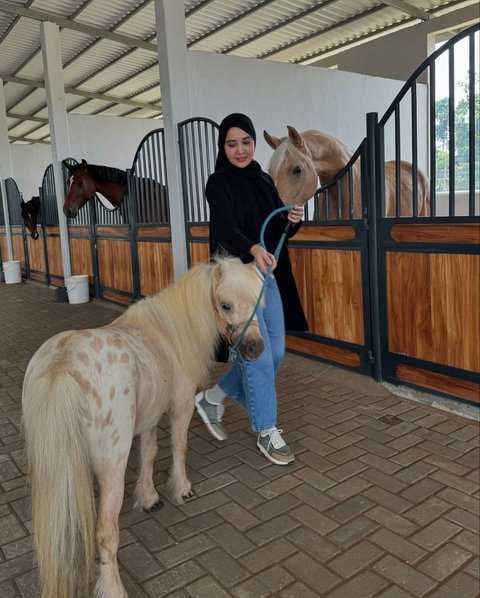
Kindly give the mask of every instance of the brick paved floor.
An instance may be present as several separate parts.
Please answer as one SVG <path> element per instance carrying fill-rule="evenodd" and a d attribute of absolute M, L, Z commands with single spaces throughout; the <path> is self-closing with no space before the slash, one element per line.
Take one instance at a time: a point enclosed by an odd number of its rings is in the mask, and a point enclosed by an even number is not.
<path fill-rule="evenodd" d="M 163 597 L 188 598 L 259 597 L 304 598 L 323 596 L 330 598 L 399 598 L 413 596 L 465 598 L 479 596 L 479 532 L 478 503 L 479 429 L 477 421 L 393 395 L 369 379 L 289 354 L 278 376 L 280 422 L 297 456 L 295 464 L 287 467 L 270 466 L 255 450 L 255 438 L 242 411 L 229 402 L 226 418 L 229 440 L 223 443 L 212 441 L 196 414 L 190 428 L 188 467 L 197 497 L 180 507 L 165 500 L 165 507 L 153 515 L 132 509 L 131 494 L 134 486 L 137 444 L 132 450 L 121 519 L 121 545 L 118 556 L 124 581 L 131 598 Z M 0 594 L 1 598 L 40 597 L 29 531 L 30 527 L 21 431 L 21 385 L 27 363 L 40 344 L 52 335 L 66 329 L 102 326 L 116 317 L 121 309 L 100 302 L 78 305 L 55 303 L 53 290 L 30 283 L 11 285 L 0 284 Z M 159 425 L 159 453 L 155 468 L 155 481 L 162 492 L 170 459 L 167 420 Z"/>

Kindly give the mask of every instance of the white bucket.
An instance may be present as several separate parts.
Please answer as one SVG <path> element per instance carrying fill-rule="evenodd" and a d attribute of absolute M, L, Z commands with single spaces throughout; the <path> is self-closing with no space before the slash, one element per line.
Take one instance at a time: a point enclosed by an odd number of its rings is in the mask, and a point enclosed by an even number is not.
<path fill-rule="evenodd" d="M 88 275 L 73 275 L 75 276 L 65 277 L 65 283 L 67 292 L 70 304 L 76 304 L 85 303 L 89 301 L 89 286 Z"/>
<path fill-rule="evenodd" d="M 21 265 L 21 261 L 8 261 L 3 263 L 3 267 L 5 282 L 9 284 L 14 283 L 22 283 Z"/>

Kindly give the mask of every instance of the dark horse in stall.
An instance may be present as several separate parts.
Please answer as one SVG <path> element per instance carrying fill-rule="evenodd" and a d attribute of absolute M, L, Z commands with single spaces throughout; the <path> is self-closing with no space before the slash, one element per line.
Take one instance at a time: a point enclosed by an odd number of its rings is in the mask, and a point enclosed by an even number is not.
<path fill-rule="evenodd" d="M 112 209 L 117 208 L 126 196 L 128 187 L 126 171 L 117 168 L 100 165 L 89 164 L 84 160 L 79 164 L 70 164 L 63 160 L 64 165 L 68 170 L 69 176 L 67 184 L 67 194 L 63 208 L 64 214 L 69 218 L 75 218 L 79 210 L 98 193 L 109 201 Z M 133 192 L 137 201 L 137 209 L 140 213 L 138 220 L 145 223 L 168 222 L 169 218 L 168 203 L 166 187 L 150 178 L 133 177 Z"/>
<path fill-rule="evenodd" d="M 27 202 L 21 201 L 21 215 L 25 226 L 29 231 L 31 236 L 34 240 L 38 239 L 39 235 L 37 227 L 37 218 L 40 211 L 40 196 L 34 196 Z"/>

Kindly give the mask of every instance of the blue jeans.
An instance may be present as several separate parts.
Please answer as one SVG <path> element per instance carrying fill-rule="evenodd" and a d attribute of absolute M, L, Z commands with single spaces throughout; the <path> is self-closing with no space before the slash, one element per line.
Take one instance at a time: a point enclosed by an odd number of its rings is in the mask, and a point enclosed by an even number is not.
<path fill-rule="evenodd" d="M 249 414 L 252 430 L 258 432 L 269 429 L 277 424 L 277 399 L 275 381 L 275 375 L 285 354 L 285 330 L 283 308 L 281 299 L 276 281 L 269 277 L 265 290 L 265 304 L 263 309 L 258 309 L 257 314 L 261 334 L 265 344 L 264 352 L 256 361 L 246 361 L 238 354 L 237 360 L 218 382 L 221 389 L 229 396 L 245 408 Z"/>

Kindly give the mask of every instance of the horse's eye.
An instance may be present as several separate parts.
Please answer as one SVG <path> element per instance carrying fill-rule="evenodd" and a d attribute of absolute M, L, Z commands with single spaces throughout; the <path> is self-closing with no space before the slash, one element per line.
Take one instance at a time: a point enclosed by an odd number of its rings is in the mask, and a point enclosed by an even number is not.
<path fill-rule="evenodd" d="M 227 312 L 231 310 L 231 306 L 230 305 L 226 303 L 222 303 L 221 306 L 222 310 Z"/>
<path fill-rule="evenodd" d="M 292 171 L 294 175 L 300 175 L 302 171 L 302 170 L 301 166 L 296 166 Z"/>

